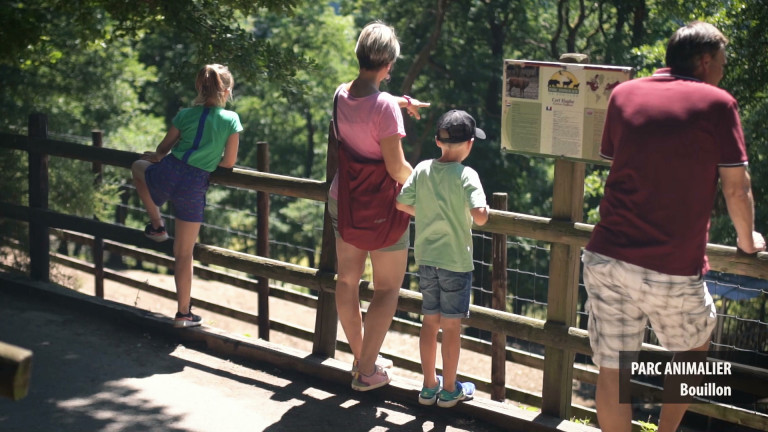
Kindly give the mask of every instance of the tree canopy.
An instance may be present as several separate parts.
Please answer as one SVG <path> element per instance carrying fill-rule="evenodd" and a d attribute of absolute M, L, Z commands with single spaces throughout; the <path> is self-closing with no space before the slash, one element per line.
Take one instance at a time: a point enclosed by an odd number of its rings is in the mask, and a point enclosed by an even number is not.
<path fill-rule="evenodd" d="M 452 107 L 468 110 L 488 134 L 488 139 L 476 146 L 466 163 L 478 169 L 487 192 L 509 192 L 511 211 L 547 216 L 551 210 L 552 159 L 500 153 L 502 67 L 504 58 L 555 61 L 566 51 L 589 54 L 591 63 L 632 66 L 640 77 L 662 66 L 667 37 L 682 24 L 695 19 L 714 23 L 730 38 L 728 70 L 721 85 L 739 100 L 750 153 L 753 187 L 758 205 L 758 228 L 765 228 L 766 211 L 759 205 L 768 191 L 765 121 L 768 74 L 767 38 L 768 10 L 761 2 L 742 0 L 593 0 L 466 0 L 392 1 L 355 0 L 321 3 L 298 0 L 150 0 L 2 1 L 0 17 L 0 130 L 22 133 L 30 112 L 48 113 L 51 131 L 86 136 L 93 128 L 104 129 L 107 146 L 136 151 L 151 150 L 160 140 L 170 119 L 194 98 L 194 75 L 201 65 L 214 62 L 227 64 L 235 77 L 235 99 L 231 107 L 239 113 L 245 128 L 238 165 L 255 166 L 255 142 L 269 141 L 272 155 L 271 168 L 276 173 L 323 179 L 332 90 L 340 83 L 354 78 L 357 66 L 352 49 L 361 27 L 377 18 L 395 27 L 403 49 L 385 89 L 394 94 L 407 94 L 432 103 L 419 122 L 406 117 L 405 153 L 412 163 L 438 155 L 433 139 L 435 119 Z M 589 166 L 585 212 L 594 219 L 605 173 L 603 166 Z M 732 244 L 734 233 L 723 206 L 718 206 L 713 221 L 713 241 Z M 276 229 L 275 236 L 312 244 L 303 221 L 289 222 L 287 217 Z M 239 190 L 214 194 L 217 204 L 253 209 L 255 198 Z M 272 210 L 296 216 L 320 211 L 306 203 L 277 201 Z M 237 216 L 241 230 L 251 230 L 251 216 Z M 17 182 L 19 178 L 3 177 L 3 182 Z M 91 175 L 73 171 L 70 176 Z"/>

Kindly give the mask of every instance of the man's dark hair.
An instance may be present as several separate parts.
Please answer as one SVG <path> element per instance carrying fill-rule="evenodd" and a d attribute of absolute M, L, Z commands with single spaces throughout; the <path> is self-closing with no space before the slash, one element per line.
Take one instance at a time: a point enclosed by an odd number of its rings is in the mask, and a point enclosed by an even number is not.
<path fill-rule="evenodd" d="M 693 76 L 698 61 L 703 54 L 709 54 L 713 56 L 722 48 L 728 44 L 728 40 L 717 28 L 710 24 L 698 21 L 694 21 L 685 26 L 680 28 L 673 34 L 668 43 L 666 54 L 666 65 L 671 68 L 672 74 L 687 76 Z"/>

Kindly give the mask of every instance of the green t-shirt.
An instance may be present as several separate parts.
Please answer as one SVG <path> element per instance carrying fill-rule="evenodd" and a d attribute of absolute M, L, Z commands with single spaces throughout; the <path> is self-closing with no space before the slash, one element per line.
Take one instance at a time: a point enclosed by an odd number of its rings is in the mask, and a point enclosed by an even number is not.
<path fill-rule="evenodd" d="M 230 135 L 238 133 L 243 130 L 238 114 L 218 106 L 214 107 L 195 106 L 190 108 L 182 109 L 173 120 L 173 125 L 180 130 L 181 138 L 172 151 L 173 156 L 192 166 L 211 172 L 215 170 L 222 158 L 226 143 Z"/>
<path fill-rule="evenodd" d="M 414 245 L 416 265 L 428 265 L 458 272 L 467 272 L 474 270 L 471 232 L 472 220 L 469 209 L 487 206 L 486 197 L 477 172 L 459 163 L 443 163 L 436 160 L 427 160 L 418 164 L 404 185 L 398 198 L 399 202 L 415 207 L 416 236 Z"/>

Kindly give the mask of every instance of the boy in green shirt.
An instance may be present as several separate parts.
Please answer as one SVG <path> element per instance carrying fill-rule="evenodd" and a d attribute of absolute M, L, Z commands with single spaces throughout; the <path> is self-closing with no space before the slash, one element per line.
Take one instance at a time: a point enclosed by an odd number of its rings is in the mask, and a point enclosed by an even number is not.
<path fill-rule="evenodd" d="M 437 123 L 436 143 L 443 153 L 439 159 L 424 161 L 417 165 L 405 183 L 398 198 L 397 208 L 414 216 L 416 221 L 415 254 L 416 263 L 419 267 L 419 287 L 423 297 L 422 312 L 424 316 L 420 336 L 420 351 L 424 380 L 423 388 L 419 396 L 419 403 L 426 405 L 437 404 L 442 407 L 451 407 L 461 400 L 472 399 L 475 388 L 474 384 L 468 382 L 462 383 L 456 380 L 460 350 L 461 319 L 469 316 L 469 308 L 473 266 L 471 228 L 473 220 L 478 225 L 486 224 L 489 215 L 485 195 L 477 172 L 461 163 L 470 154 L 475 138 L 485 139 L 485 132 L 476 126 L 475 120 L 465 111 L 451 110 L 441 116 Z M 437 335 L 441 328 L 443 332 L 442 344 L 443 378 L 436 374 Z"/>

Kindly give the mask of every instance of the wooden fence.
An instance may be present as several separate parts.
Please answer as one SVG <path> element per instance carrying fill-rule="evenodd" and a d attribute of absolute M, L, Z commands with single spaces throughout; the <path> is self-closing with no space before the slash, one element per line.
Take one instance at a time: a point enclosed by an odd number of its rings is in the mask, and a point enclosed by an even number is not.
<path fill-rule="evenodd" d="M 580 251 L 589 238 L 593 226 L 580 222 L 584 167 L 580 162 L 556 161 L 552 218 L 538 217 L 506 211 L 506 196 L 494 193 L 489 222 L 478 230 L 493 234 L 493 309 L 472 305 L 467 325 L 491 332 L 491 343 L 463 336 L 461 347 L 489 355 L 493 361 L 489 379 L 474 377 L 479 389 L 488 392 L 496 400 L 510 399 L 523 404 L 540 406 L 543 413 L 565 419 L 574 417 L 595 419 L 594 410 L 571 405 L 572 380 L 596 383 L 595 369 L 574 365 L 574 354 L 592 355 L 586 331 L 575 327 Z M 137 234 L 137 230 L 114 224 L 48 211 L 48 155 L 127 168 L 140 156 L 135 153 L 48 139 L 45 115 L 31 115 L 28 136 L 0 134 L 0 147 L 28 152 L 29 158 L 29 207 L 0 202 L 0 217 L 29 222 L 30 277 L 35 280 L 48 281 L 50 259 L 93 273 L 97 279 L 106 278 L 174 299 L 172 292 L 127 278 L 104 268 L 102 259 L 94 259 L 94 265 L 50 252 L 50 228 L 61 229 L 66 239 L 90 244 L 99 255 L 105 250 L 171 267 L 172 242 L 156 243 Z M 268 220 L 259 221 L 259 257 L 203 244 L 195 245 L 196 261 L 259 276 L 254 279 L 239 277 L 197 266 L 195 274 L 260 293 L 258 313 L 230 309 L 213 303 L 196 300 L 198 307 L 257 324 L 260 338 L 269 339 L 269 328 L 313 342 L 313 353 L 333 358 L 337 348 L 348 350 L 348 345 L 336 341 L 337 317 L 335 307 L 335 243 L 326 210 L 319 268 L 307 267 L 269 259 L 265 233 Z M 523 237 L 551 243 L 547 316 L 544 321 L 506 312 L 506 260 L 507 236 Z M 326 182 L 266 173 L 266 150 L 262 154 L 261 171 L 248 169 L 217 170 L 210 178 L 213 183 L 255 190 L 261 194 L 259 202 L 268 207 L 268 193 L 325 202 L 329 184 L 335 172 L 335 143 L 331 137 Z M 768 279 L 768 253 L 749 256 L 737 253 L 736 248 L 709 244 L 707 250 L 713 270 Z M 274 296 L 316 308 L 315 329 L 302 329 L 269 319 L 266 296 Z M 704 403 L 691 405 L 689 411 L 729 422 L 768 431 L 768 415 L 731 406 Z M 507 360 L 544 370 L 541 396 L 507 386 L 503 370 Z M 768 381 L 768 370 L 734 366 L 742 383 L 734 382 L 735 389 L 749 391 L 751 385 L 765 386 Z M 398 310 L 419 314 L 422 296 L 416 292 L 401 289 Z M 507 336 L 543 345 L 546 353 L 541 356 L 506 347 Z M 270 279 L 305 287 L 319 293 L 315 297 L 268 285 Z M 634 382 L 632 392 L 660 399 L 659 389 Z M 392 329 L 417 335 L 418 324 L 396 319 Z M 397 367 L 420 371 L 420 365 L 412 360 L 394 357 Z M 372 283 L 361 280 L 361 300 L 371 300 Z M 643 350 L 662 351 L 660 347 L 645 344 Z"/>

